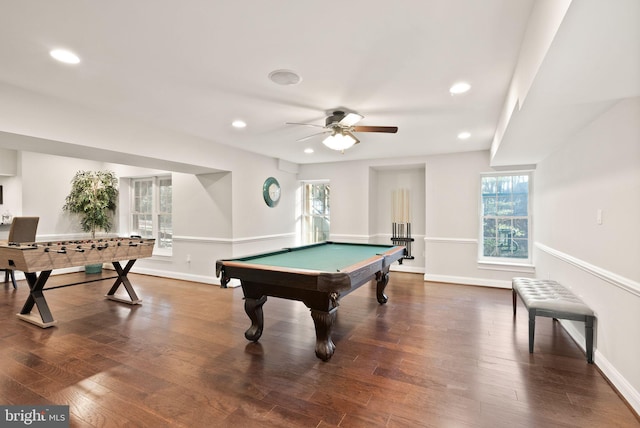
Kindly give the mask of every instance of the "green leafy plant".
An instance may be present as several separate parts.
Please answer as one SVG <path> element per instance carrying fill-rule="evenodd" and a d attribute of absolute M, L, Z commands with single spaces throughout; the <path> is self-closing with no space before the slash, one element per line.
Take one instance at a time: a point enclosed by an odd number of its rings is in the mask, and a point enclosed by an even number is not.
<path fill-rule="evenodd" d="M 113 223 L 113 216 L 116 210 L 118 194 L 118 179 L 112 171 L 78 171 L 71 182 L 72 186 L 71 192 L 66 198 L 63 210 L 79 216 L 82 230 L 90 233 L 93 240 L 97 230 L 111 231 Z"/>

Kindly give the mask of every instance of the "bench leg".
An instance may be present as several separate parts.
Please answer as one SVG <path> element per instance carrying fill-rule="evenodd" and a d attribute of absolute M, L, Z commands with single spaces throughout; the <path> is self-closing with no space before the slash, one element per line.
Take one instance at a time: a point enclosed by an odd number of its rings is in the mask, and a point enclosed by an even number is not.
<path fill-rule="evenodd" d="M 586 355 L 588 363 L 593 364 L 593 325 L 594 317 L 590 316 L 587 316 L 585 322 L 585 328 L 586 350 Z"/>
<path fill-rule="evenodd" d="M 513 313 L 514 317 L 516 315 L 517 297 L 517 293 L 515 289 L 512 289 L 512 299 L 513 309 Z"/>
<path fill-rule="evenodd" d="M 534 344 L 535 322 L 535 317 L 536 315 L 535 310 L 529 310 L 529 353 L 533 353 Z"/>

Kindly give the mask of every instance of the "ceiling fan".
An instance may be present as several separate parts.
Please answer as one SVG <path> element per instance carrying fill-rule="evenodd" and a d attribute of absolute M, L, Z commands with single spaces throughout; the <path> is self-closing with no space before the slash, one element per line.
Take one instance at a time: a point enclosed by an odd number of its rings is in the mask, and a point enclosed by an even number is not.
<path fill-rule="evenodd" d="M 364 116 L 352 112 L 346 113 L 340 110 L 335 110 L 333 114 L 327 117 L 324 126 L 320 125 L 304 123 L 287 122 L 287 124 L 319 127 L 326 130 L 302 138 L 296 141 L 303 141 L 319 135 L 329 134 L 329 136 L 323 140 L 323 144 L 332 149 L 344 152 L 347 149 L 360 142 L 353 133 L 356 132 L 369 132 L 396 133 L 399 127 L 391 126 L 355 126 Z"/>

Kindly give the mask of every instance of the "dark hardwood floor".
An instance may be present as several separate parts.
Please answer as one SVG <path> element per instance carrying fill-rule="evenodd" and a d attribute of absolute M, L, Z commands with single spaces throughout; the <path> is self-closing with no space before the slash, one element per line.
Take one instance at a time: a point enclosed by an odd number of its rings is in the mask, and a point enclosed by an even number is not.
<path fill-rule="evenodd" d="M 258 344 L 245 341 L 244 332 L 251 324 L 244 311 L 241 289 L 221 289 L 215 286 L 139 275 L 129 275 L 144 304 L 131 306 L 103 299 L 113 280 L 45 291 L 46 297 L 58 326 L 44 330 L 16 318 L 28 294 L 26 282 L 20 281 L 18 291 L 0 283 L 0 404 L 69 404 L 72 426 L 81 427 L 219 427 L 640 427 L 640 421 L 593 364 L 587 364 L 583 353 L 559 324 L 543 317 L 537 323 L 535 354 L 528 354 L 526 312 L 521 305 L 515 321 L 512 314 L 510 290 L 422 282 L 422 275 L 392 272 L 386 305 L 377 304 L 374 285 L 364 287 L 342 299 L 333 335 L 337 350 L 330 362 L 322 362 L 314 355 L 314 325 L 304 304 L 270 297 L 264 307 L 265 330 Z M 51 277 L 50 285 L 82 280 L 84 273 Z"/>

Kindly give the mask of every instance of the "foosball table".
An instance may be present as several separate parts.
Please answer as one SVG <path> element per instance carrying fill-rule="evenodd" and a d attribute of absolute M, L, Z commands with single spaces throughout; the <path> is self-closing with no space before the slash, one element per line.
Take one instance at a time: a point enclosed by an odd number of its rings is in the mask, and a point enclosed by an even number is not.
<path fill-rule="evenodd" d="M 53 318 L 43 292 L 47 290 L 80 284 L 85 282 L 61 285 L 45 288 L 46 283 L 53 270 L 95 264 L 112 263 L 117 275 L 113 285 L 105 297 L 109 299 L 133 305 L 141 303 L 127 276 L 137 259 L 151 257 L 155 240 L 137 237 L 119 237 L 93 240 L 83 240 L 25 243 L 0 243 L 0 269 L 11 269 L 24 272 L 30 289 L 30 293 L 18 317 L 23 320 L 45 328 L 53 326 L 56 322 Z M 122 285 L 130 299 L 120 298 L 115 294 Z M 38 308 L 39 316 L 31 313 L 34 305 Z M 123 268 L 120 262 L 128 260 Z"/>

